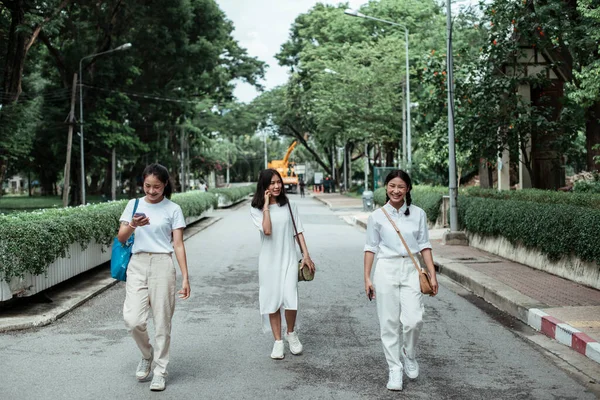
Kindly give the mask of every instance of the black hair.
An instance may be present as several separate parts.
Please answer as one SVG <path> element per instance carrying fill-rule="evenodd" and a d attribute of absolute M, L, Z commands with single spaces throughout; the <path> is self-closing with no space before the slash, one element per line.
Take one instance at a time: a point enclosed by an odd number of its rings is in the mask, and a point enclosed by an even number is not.
<path fill-rule="evenodd" d="M 272 176 L 278 176 L 282 182 L 282 186 L 280 194 L 276 197 L 277 202 L 280 206 L 284 206 L 288 203 L 288 199 L 285 193 L 285 189 L 283 185 L 283 180 L 279 172 L 273 169 L 265 169 L 260 172 L 257 185 L 257 189 L 252 200 L 251 206 L 255 208 L 262 209 L 264 206 L 264 199 L 265 191 L 270 187 Z"/>
<path fill-rule="evenodd" d="M 411 193 L 412 188 L 412 184 L 410 176 L 405 171 L 397 169 L 399 170 L 394 170 L 390 172 L 387 176 L 385 180 L 386 192 L 386 204 L 390 200 L 387 194 L 387 186 L 389 182 L 395 178 L 399 178 L 405 182 L 408 186 L 408 190 L 405 196 L 405 200 L 407 207 L 405 213 L 406 217 L 410 215 L 410 206 L 412 202 Z"/>
<path fill-rule="evenodd" d="M 143 181 L 150 175 L 157 176 L 158 180 L 165 184 L 164 192 L 164 196 L 168 199 L 170 199 L 173 191 L 173 186 L 171 183 L 170 176 L 167 169 L 162 164 L 154 163 L 147 166 L 144 170 L 142 175 Z"/>

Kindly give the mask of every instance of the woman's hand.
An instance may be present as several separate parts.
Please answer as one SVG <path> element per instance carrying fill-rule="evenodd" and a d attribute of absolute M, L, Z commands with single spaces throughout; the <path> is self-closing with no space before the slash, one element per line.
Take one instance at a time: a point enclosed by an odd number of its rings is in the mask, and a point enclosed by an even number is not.
<path fill-rule="evenodd" d="M 269 190 L 267 189 L 264 194 L 265 207 L 268 207 L 270 201 L 270 197 L 271 195 Z"/>
<path fill-rule="evenodd" d="M 375 291 L 372 283 L 370 279 L 366 279 L 365 282 L 365 292 L 369 300 L 375 299 Z"/>
<path fill-rule="evenodd" d="M 189 281 L 187 278 L 185 278 L 182 283 L 182 288 L 178 293 L 180 298 L 184 300 L 188 299 L 190 296 L 191 291 Z"/>
<path fill-rule="evenodd" d="M 309 267 L 310 271 L 314 274 L 316 270 L 315 264 L 314 263 L 310 257 L 311 256 L 305 255 L 302 260 L 302 264 L 303 266 L 305 265 Z"/>
<path fill-rule="evenodd" d="M 132 219 L 132 220 L 130 223 L 131 226 L 136 228 L 142 226 L 149 225 L 149 217 L 145 216 L 141 216 L 135 217 L 135 215 Z"/>
<path fill-rule="evenodd" d="M 434 275 L 430 276 L 430 281 L 432 286 L 433 292 L 432 296 L 433 296 L 437 295 L 439 287 L 435 273 Z"/>

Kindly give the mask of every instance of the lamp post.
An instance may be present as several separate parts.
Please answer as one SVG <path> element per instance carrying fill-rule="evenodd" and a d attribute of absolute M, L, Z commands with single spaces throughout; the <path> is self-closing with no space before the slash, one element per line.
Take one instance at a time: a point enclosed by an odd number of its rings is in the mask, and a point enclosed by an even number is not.
<path fill-rule="evenodd" d="M 84 57 L 80 59 L 79 66 L 79 82 L 80 94 L 79 98 L 80 102 L 80 148 L 81 178 L 81 196 L 82 204 L 86 205 L 85 180 L 84 153 L 84 134 L 83 127 L 84 123 L 83 116 L 83 96 L 82 61 L 85 59 L 118 51 L 126 50 L 132 47 L 131 43 L 127 43 L 120 46 L 110 50 L 103 52 L 92 54 Z"/>
<path fill-rule="evenodd" d="M 446 245 L 468 245 L 468 239 L 464 232 L 458 231 L 457 202 L 457 196 L 458 192 L 457 187 L 456 159 L 455 152 L 454 112 L 454 93 L 453 70 L 452 39 L 452 25 L 451 0 L 446 0 L 447 10 L 447 63 L 448 121 L 449 169 L 449 199 L 450 231 L 445 232 L 443 236 L 442 243 Z"/>
<path fill-rule="evenodd" d="M 365 15 L 356 10 L 348 9 L 345 10 L 345 14 L 352 16 L 385 23 L 391 25 L 400 27 L 404 29 L 405 35 L 406 63 L 406 101 L 407 123 L 407 140 L 406 147 L 408 148 L 407 155 L 407 170 L 410 171 L 412 165 L 411 124 L 411 116 L 410 87 L 409 55 L 409 32 L 406 26 L 402 24 L 389 21 Z"/>

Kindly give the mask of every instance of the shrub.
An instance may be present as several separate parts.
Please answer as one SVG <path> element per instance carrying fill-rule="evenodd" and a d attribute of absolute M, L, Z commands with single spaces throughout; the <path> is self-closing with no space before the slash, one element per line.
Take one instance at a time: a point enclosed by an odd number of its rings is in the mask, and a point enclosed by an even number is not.
<path fill-rule="evenodd" d="M 85 249 L 90 242 L 94 240 L 109 247 L 119 228 L 119 219 L 127 202 L 127 200 L 117 201 L 84 206 L 55 209 L 48 209 L 32 212 L 21 212 L 8 215 L 0 215 L 0 273 L 4 275 L 7 281 L 14 277 L 22 276 L 26 273 L 38 275 L 46 272 L 47 266 L 58 258 L 67 257 L 68 246 L 77 242 Z M 196 216 L 217 205 L 217 197 L 210 193 L 195 191 L 182 194 L 174 194 L 172 200 L 181 206 L 184 216 Z"/>
<path fill-rule="evenodd" d="M 428 220 L 434 223 L 438 219 L 443 196 L 448 193 L 448 189 L 444 187 L 438 186 L 433 187 L 424 185 L 413 186 L 411 194 L 412 196 L 412 203 L 421 208 L 426 212 Z M 381 206 L 385 204 L 386 194 L 385 188 L 378 188 L 374 193 L 374 198 L 375 204 Z"/>
<path fill-rule="evenodd" d="M 246 197 L 250 194 L 256 192 L 256 185 L 248 185 L 246 186 L 241 186 L 229 188 L 220 188 L 210 189 L 209 192 L 225 197 L 228 201 L 235 202 Z"/>
<path fill-rule="evenodd" d="M 600 263 L 600 247 L 597 242 L 600 235 L 600 210 L 561 204 L 553 204 L 524 201 L 476 197 L 461 195 L 458 200 L 459 222 L 463 228 L 470 232 L 493 237 L 504 237 L 512 243 L 539 250 L 551 259 L 556 260 L 563 256 L 574 255 L 585 261 Z"/>
<path fill-rule="evenodd" d="M 484 189 L 477 187 L 473 187 L 463 191 L 462 194 L 472 197 L 479 197 L 499 199 L 523 201 L 540 203 L 561 204 L 600 209 L 600 195 L 589 193 L 576 193 L 560 192 L 536 189 L 529 189 L 513 191 L 499 191 L 495 189 Z"/>

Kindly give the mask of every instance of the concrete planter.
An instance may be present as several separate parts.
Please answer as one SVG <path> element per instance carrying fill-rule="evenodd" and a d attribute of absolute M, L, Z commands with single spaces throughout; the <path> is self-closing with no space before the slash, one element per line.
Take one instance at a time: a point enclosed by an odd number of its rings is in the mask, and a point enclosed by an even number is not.
<path fill-rule="evenodd" d="M 110 248 L 92 241 L 84 251 L 79 243 L 74 243 L 70 245 L 68 249 L 69 257 L 61 258 L 57 259 L 48 266 L 46 274 L 38 275 L 26 274 L 21 278 L 13 278 L 8 283 L 11 295 L 22 296 L 31 296 L 69 279 L 79 274 L 89 270 L 110 260 L 111 255 Z"/>
<path fill-rule="evenodd" d="M 111 249 L 93 241 L 84 251 L 79 243 L 71 244 L 68 249 L 69 257 L 59 258 L 49 265 L 45 274 L 39 275 L 33 275 L 28 273 L 22 278 L 13 278 L 7 283 L 0 274 L 0 302 L 10 300 L 13 296 L 24 297 L 33 295 L 40 292 L 109 261 L 111 257 Z M 212 207 L 199 216 L 186 217 L 185 222 L 189 225 L 203 218 L 214 209 Z"/>

